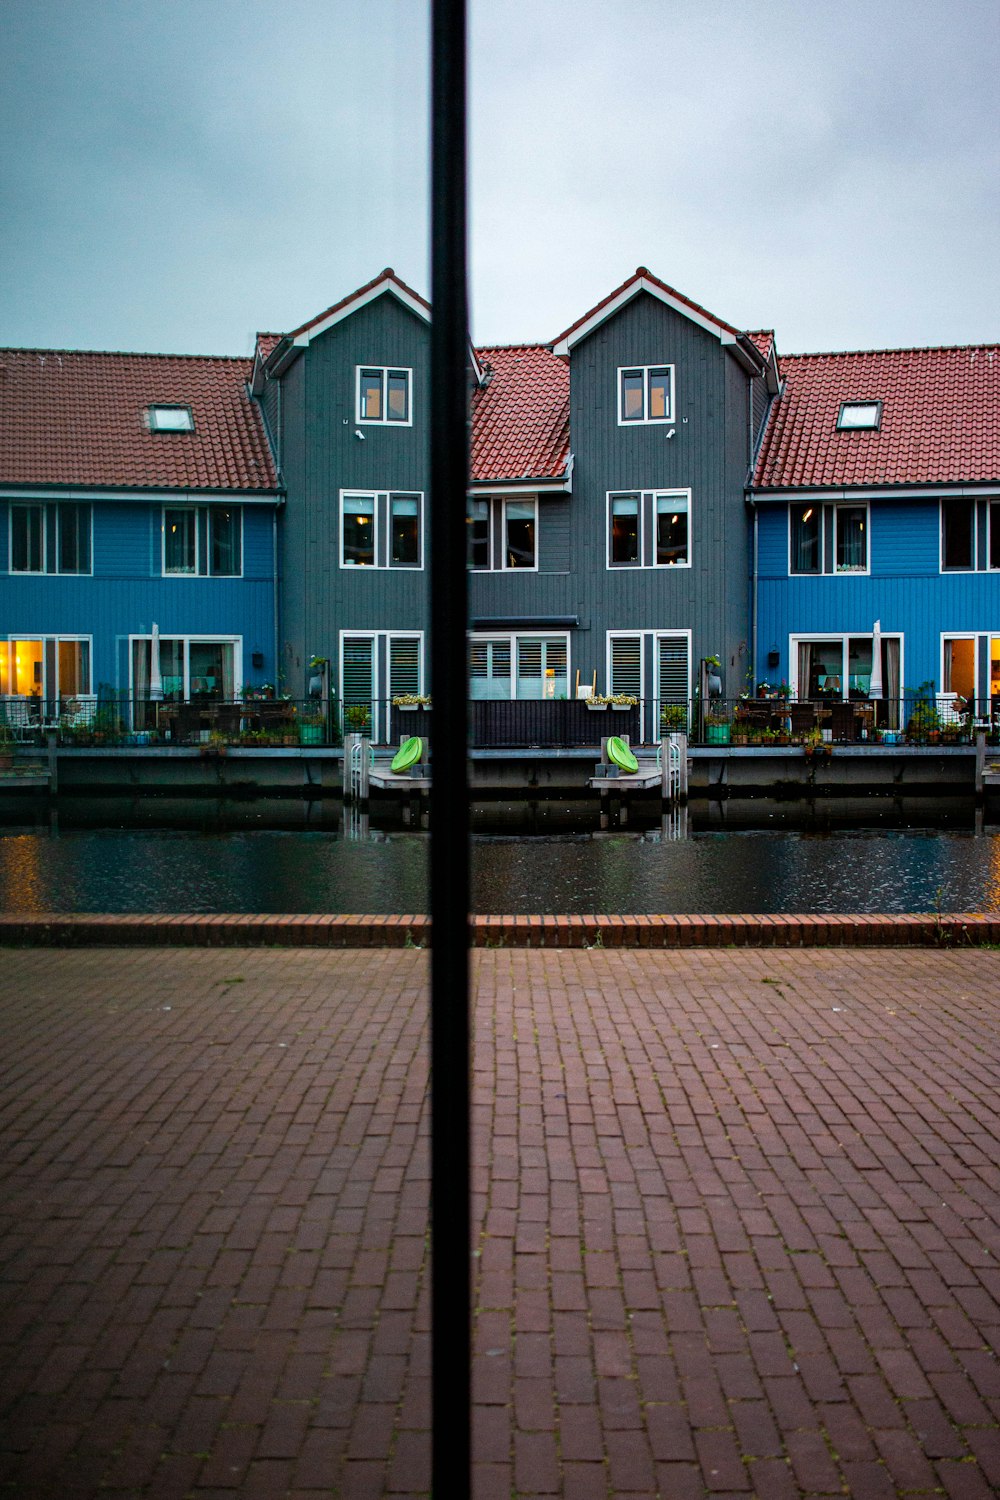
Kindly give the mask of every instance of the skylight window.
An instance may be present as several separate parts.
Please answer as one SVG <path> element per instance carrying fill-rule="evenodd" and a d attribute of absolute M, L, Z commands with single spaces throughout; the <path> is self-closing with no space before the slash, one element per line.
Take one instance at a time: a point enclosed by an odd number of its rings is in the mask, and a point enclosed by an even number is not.
<path fill-rule="evenodd" d="M 187 406 L 167 405 L 153 405 L 148 408 L 149 426 L 150 430 L 156 432 L 190 432 L 194 430 L 194 421 L 191 408 Z"/>
<path fill-rule="evenodd" d="M 879 400 L 870 402 L 846 402 L 841 404 L 837 424 L 838 430 L 879 430 L 882 404 Z"/>

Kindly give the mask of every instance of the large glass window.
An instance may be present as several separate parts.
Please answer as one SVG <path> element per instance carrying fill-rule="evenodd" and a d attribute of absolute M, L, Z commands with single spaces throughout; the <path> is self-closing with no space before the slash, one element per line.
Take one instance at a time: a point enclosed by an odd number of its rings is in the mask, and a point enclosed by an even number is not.
<path fill-rule="evenodd" d="M 375 495 L 344 495 L 342 530 L 343 542 L 342 565 L 347 566 L 375 566 Z"/>
<path fill-rule="evenodd" d="M 810 505 L 794 505 L 790 507 L 790 571 L 794 574 L 818 574 L 822 572 L 822 506 Z"/>
<path fill-rule="evenodd" d="M 384 422 L 405 425 L 411 425 L 411 371 L 407 369 L 379 367 L 358 367 L 357 420 L 366 423 Z"/>
<path fill-rule="evenodd" d="M 410 495 L 392 495 L 389 500 L 390 516 L 390 566 L 419 566 L 420 558 L 420 509 L 418 497 Z"/>
<path fill-rule="evenodd" d="M 655 496 L 656 518 L 656 566 L 675 566 L 688 564 L 688 502 L 686 496 L 679 494 L 664 494 Z"/>
<path fill-rule="evenodd" d="M 989 530 L 988 543 L 988 565 L 991 570 L 1000 569 L 1000 501 L 990 501 L 988 509 L 988 526 Z"/>
<path fill-rule="evenodd" d="M 626 495 L 613 495 L 610 499 L 610 561 L 613 566 L 630 565 L 635 566 L 640 564 L 640 496 L 636 494 Z"/>
<path fill-rule="evenodd" d="M 208 639 L 192 637 L 160 637 L 158 656 L 160 691 L 163 701 L 193 702 L 233 701 L 236 693 L 237 673 L 242 667 L 239 639 Z M 150 699 L 152 682 L 152 637 L 140 637 L 132 639 L 132 697 L 141 702 Z"/>
<path fill-rule="evenodd" d="M 972 571 L 975 567 L 975 527 L 976 511 L 975 502 L 969 498 L 941 501 L 941 570 Z"/>
<path fill-rule="evenodd" d="M 239 576 L 242 571 L 242 508 L 225 506 L 180 506 L 163 508 L 163 572 L 168 575 L 199 576 Z"/>
<path fill-rule="evenodd" d="M 10 572 L 74 574 L 90 573 L 92 508 L 89 503 L 57 502 L 44 504 L 12 504 L 10 512 Z"/>
<path fill-rule="evenodd" d="M 673 389 L 674 367 L 668 365 L 619 368 L 618 412 L 620 424 L 668 422 L 673 420 Z"/>
<path fill-rule="evenodd" d="M 0 692 L 47 700 L 51 705 L 60 697 L 91 693 L 91 641 L 89 637 L 43 637 L 14 639 L 0 647 Z"/>
<path fill-rule="evenodd" d="M 977 697 L 976 640 L 974 636 L 962 637 L 945 638 L 943 642 L 943 663 L 942 684 L 944 692 L 956 694 L 973 703 Z"/>
<path fill-rule="evenodd" d="M 565 635 L 553 636 L 515 635 L 490 637 L 474 637 L 469 640 L 470 694 L 473 699 L 507 699 L 534 700 L 566 698 L 568 689 L 568 639 Z"/>
<path fill-rule="evenodd" d="M 536 536 L 537 504 L 536 500 L 506 500 L 504 508 L 504 538 L 505 544 L 504 565 L 507 569 L 536 567 Z"/>
<path fill-rule="evenodd" d="M 867 507 L 863 506 L 835 506 L 835 551 L 837 572 L 856 572 L 867 571 L 868 564 L 867 541 Z"/>
<path fill-rule="evenodd" d="M 488 570 L 491 566 L 490 528 L 491 506 L 489 499 L 476 499 L 469 500 L 467 520 L 469 528 L 469 564 L 472 569 Z"/>

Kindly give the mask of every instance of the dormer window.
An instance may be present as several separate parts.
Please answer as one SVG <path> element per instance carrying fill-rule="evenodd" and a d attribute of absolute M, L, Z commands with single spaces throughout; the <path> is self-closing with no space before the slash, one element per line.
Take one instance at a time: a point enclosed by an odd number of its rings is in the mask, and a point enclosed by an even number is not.
<path fill-rule="evenodd" d="M 866 401 L 864 402 L 846 402 L 841 404 L 838 415 L 837 430 L 879 430 L 882 405 L 881 401 Z"/>
<path fill-rule="evenodd" d="M 168 405 L 153 405 L 148 408 L 149 430 L 155 432 L 194 432 L 194 422 L 192 410 L 189 406 Z"/>
<path fill-rule="evenodd" d="M 673 379 L 675 367 L 664 365 L 620 368 L 618 372 L 618 420 L 620 425 L 636 423 L 665 423 L 674 421 Z"/>
<path fill-rule="evenodd" d="M 412 425 L 411 404 L 411 370 L 405 368 L 359 367 L 357 389 L 357 422 L 362 423 L 391 423 L 399 425 Z"/>

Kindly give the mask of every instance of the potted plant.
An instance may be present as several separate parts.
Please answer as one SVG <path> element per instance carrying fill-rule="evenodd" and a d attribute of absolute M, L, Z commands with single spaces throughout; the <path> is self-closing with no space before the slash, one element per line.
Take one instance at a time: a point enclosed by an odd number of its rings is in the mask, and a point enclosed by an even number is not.
<path fill-rule="evenodd" d="M 663 704 L 660 711 L 660 719 L 661 733 L 671 733 L 686 732 L 688 720 L 686 704 Z"/>
<path fill-rule="evenodd" d="M 606 711 L 610 701 L 608 697 L 598 694 L 594 694 L 583 700 L 588 710 L 595 711 Z"/>
<path fill-rule="evenodd" d="M 706 743 L 718 745 L 729 744 L 731 739 L 731 726 L 726 712 L 723 707 L 709 709 L 705 718 Z"/>
<path fill-rule="evenodd" d="M 368 729 L 370 723 L 371 711 L 369 704 L 352 704 L 345 709 L 345 722 L 353 732 L 362 733 Z"/>
<path fill-rule="evenodd" d="M 704 665 L 706 669 L 706 685 L 708 696 L 712 698 L 722 697 L 721 661 L 718 655 L 711 655 L 704 658 Z"/>
<path fill-rule="evenodd" d="M 310 674 L 308 685 L 308 695 L 313 698 L 320 698 L 323 694 L 325 673 L 328 662 L 328 658 L 314 654 L 309 662 Z"/>
<path fill-rule="evenodd" d="M 431 699 L 430 695 L 402 694 L 393 697 L 391 701 L 393 707 L 405 712 L 413 712 L 422 709 L 431 709 Z"/>
<path fill-rule="evenodd" d="M 305 713 L 298 717 L 298 734 L 300 744 L 318 745 L 322 744 L 324 736 L 324 717 L 322 713 Z"/>
<path fill-rule="evenodd" d="M 628 709 L 637 706 L 639 700 L 636 696 L 624 693 L 611 694 L 607 701 L 612 709 Z"/>

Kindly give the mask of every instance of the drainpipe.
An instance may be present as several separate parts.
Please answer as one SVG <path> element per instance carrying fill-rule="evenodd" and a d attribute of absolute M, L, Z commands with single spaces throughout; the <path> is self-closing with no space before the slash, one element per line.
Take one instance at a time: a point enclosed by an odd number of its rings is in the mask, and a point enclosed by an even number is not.
<path fill-rule="evenodd" d="M 753 513 L 752 583 L 751 638 L 751 666 L 754 684 L 756 683 L 757 642 L 758 632 L 758 530 L 759 512 L 753 497 L 749 497 Z"/>
<path fill-rule="evenodd" d="M 278 527 L 278 503 L 276 502 L 273 514 L 272 529 L 273 615 L 273 638 L 274 664 L 273 668 L 275 685 L 277 690 L 277 677 L 279 666 L 279 602 L 280 574 L 278 548 L 279 544 Z"/>

